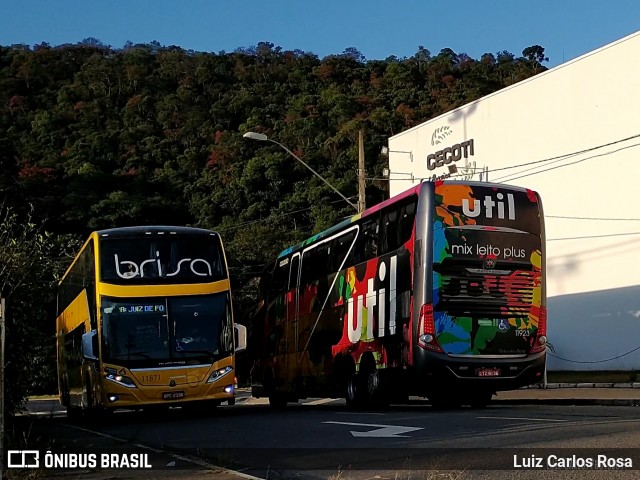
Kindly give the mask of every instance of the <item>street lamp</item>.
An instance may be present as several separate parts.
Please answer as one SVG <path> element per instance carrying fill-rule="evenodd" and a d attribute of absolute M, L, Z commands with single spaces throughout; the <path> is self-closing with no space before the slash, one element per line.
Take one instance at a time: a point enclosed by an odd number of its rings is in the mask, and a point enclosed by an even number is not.
<path fill-rule="evenodd" d="M 301 163 L 335 192 L 350 205 L 358 212 L 358 207 L 340 192 L 323 177 L 307 164 L 296 155 L 292 151 L 282 144 L 269 138 L 264 134 L 253 132 L 248 132 L 243 135 L 243 138 L 259 141 L 267 141 L 275 144 L 279 146 Z"/>
<path fill-rule="evenodd" d="M 389 157 L 389 153 L 405 153 L 409 155 L 411 163 L 412 161 L 413 163 L 413 153 L 410 151 L 405 151 L 391 150 L 386 146 L 382 146 L 381 149 L 381 155 L 385 157 Z"/>

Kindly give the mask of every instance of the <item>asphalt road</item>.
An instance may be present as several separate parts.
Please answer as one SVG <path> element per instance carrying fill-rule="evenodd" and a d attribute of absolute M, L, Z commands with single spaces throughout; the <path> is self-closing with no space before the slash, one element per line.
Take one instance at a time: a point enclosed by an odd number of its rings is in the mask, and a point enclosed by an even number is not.
<path fill-rule="evenodd" d="M 420 401 L 379 411 L 352 411 L 341 401 L 319 400 L 289 407 L 281 411 L 270 409 L 267 405 L 246 403 L 230 407 L 224 406 L 205 416 L 176 409 L 156 414 L 118 412 L 103 423 L 70 422 L 63 416 L 42 415 L 29 427 L 32 437 L 38 439 L 38 448 L 49 448 L 54 452 L 102 451 L 148 452 L 155 468 L 183 468 L 195 472 L 213 464 L 252 476 L 271 479 L 313 479 L 352 480 L 376 478 L 397 480 L 423 478 L 427 479 L 552 478 L 640 478 L 640 411 L 637 407 L 522 405 L 494 405 L 482 410 L 466 409 L 439 411 Z M 587 467 L 590 459 L 596 467 L 599 460 L 609 462 L 616 458 L 631 459 L 633 469 L 596 470 Z M 550 461 L 554 469 L 538 469 L 536 465 L 548 466 Z M 154 478 L 147 472 L 144 476 L 127 478 Z"/>

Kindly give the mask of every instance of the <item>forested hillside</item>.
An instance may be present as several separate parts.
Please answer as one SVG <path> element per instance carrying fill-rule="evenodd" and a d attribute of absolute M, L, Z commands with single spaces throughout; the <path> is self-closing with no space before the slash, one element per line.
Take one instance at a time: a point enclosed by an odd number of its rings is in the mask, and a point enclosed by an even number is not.
<path fill-rule="evenodd" d="M 252 303 L 253 279 L 265 263 L 284 247 L 327 227 L 353 211 L 349 205 L 283 150 L 274 145 L 248 141 L 241 136 L 248 131 L 261 132 L 289 147 L 347 197 L 357 196 L 358 129 L 364 129 L 367 177 L 379 178 L 387 160 L 379 152 L 389 136 L 545 70 L 544 48 L 535 45 L 524 50 L 519 58 L 506 51 L 474 59 L 446 48 L 435 56 L 421 46 L 413 57 L 367 60 L 354 48 L 322 59 L 303 51 L 285 51 L 269 43 L 228 53 L 200 53 L 155 43 L 114 49 L 89 38 L 77 45 L 0 46 L 0 210 L 5 220 L 0 228 L 0 285 L 8 299 L 8 379 L 14 389 L 8 406 L 14 408 L 28 391 L 55 390 L 53 318 L 55 279 L 68 265 L 77 243 L 93 229 L 142 224 L 190 225 L 216 229 L 223 236 L 236 290 L 236 318 L 241 318 Z M 372 205 L 386 197 L 384 180 L 367 181 L 367 205 Z"/>

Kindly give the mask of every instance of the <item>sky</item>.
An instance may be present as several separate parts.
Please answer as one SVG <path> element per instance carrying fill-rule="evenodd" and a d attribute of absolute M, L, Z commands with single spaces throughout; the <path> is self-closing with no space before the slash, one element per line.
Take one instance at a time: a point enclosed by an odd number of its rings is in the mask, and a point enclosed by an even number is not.
<path fill-rule="evenodd" d="M 157 41 L 164 46 L 176 45 L 188 50 L 219 53 L 256 45 L 260 42 L 270 42 L 284 50 L 302 50 L 322 57 L 342 53 L 346 48 L 355 47 L 369 60 L 413 56 L 421 45 L 435 55 L 445 47 L 479 60 L 484 53 L 495 53 L 506 50 L 519 57 L 527 46 L 541 45 L 549 59 L 545 66 L 553 67 L 622 38 L 640 29 L 640 0 L 398 0 L 385 2 L 374 0 L 226 0 L 3 0 L 0 10 L 0 45 L 25 44 L 31 46 L 45 42 L 53 46 L 79 42 L 91 36 L 115 48 L 122 48 L 127 41 L 142 43 Z"/>

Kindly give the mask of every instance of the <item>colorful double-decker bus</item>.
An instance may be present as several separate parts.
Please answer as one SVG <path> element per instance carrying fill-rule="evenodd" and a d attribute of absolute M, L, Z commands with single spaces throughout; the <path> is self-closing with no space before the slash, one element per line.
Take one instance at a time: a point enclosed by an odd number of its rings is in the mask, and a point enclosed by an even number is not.
<path fill-rule="evenodd" d="M 344 397 L 348 404 L 365 405 L 406 399 L 410 395 L 427 397 L 432 404 L 442 407 L 462 405 L 485 406 L 497 391 L 518 388 L 541 380 L 544 371 L 546 348 L 545 236 L 541 199 L 535 191 L 499 184 L 443 181 L 424 182 L 282 252 L 267 269 L 260 286 L 260 302 L 251 323 L 247 349 L 253 353 L 251 376 L 253 396 L 268 397 L 274 407 L 306 397 Z"/>
<path fill-rule="evenodd" d="M 59 283 L 57 302 L 57 353 L 60 402 L 69 413 L 111 411 L 120 408 L 184 405 L 207 407 L 226 402 L 235 403 L 235 353 L 246 348 L 246 328 L 234 324 L 229 277 L 222 241 L 216 232 L 196 228 L 161 226 L 106 229 L 92 233 Z"/>

